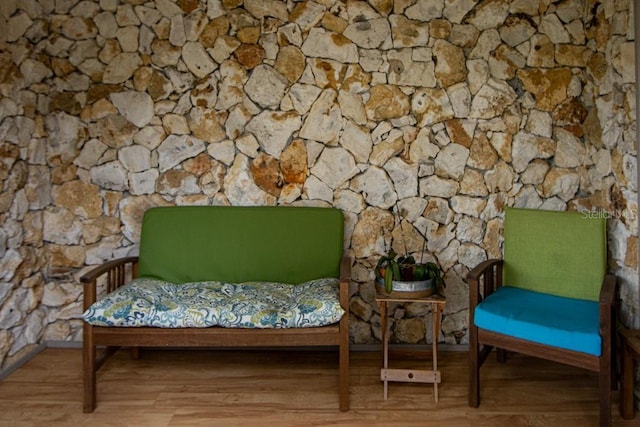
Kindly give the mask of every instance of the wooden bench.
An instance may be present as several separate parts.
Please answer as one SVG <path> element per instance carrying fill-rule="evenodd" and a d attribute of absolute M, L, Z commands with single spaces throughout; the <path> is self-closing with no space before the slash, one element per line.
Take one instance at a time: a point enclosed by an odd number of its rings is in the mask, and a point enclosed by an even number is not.
<path fill-rule="evenodd" d="M 345 313 L 338 322 L 327 326 L 263 329 L 213 327 L 201 328 L 127 327 L 95 326 L 85 321 L 83 334 L 84 412 L 92 412 L 96 406 L 96 372 L 119 347 L 132 347 L 135 355 L 139 347 L 231 347 L 235 348 L 262 347 L 337 347 L 339 351 L 339 408 L 343 411 L 349 410 L 349 285 L 351 260 L 343 256 L 343 214 L 338 209 L 307 207 L 255 207 L 184 206 L 153 208 L 145 213 L 142 225 L 139 255 L 110 261 L 83 275 L 85 311 L 97 301 L 99 290 L 105 285 L 107 294 L 115 291 L 135 278 L 151 278 L 179 284 L 213 280 L 234 283 L 257 281 L 296 284 L 315 279 L 331 277 L 339 279 L 339 302 Z"/>

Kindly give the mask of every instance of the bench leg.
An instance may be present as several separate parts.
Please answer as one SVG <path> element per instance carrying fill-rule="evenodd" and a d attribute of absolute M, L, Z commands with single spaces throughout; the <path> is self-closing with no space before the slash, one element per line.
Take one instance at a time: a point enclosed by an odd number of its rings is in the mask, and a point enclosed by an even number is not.
<path fill-rule="evenodd" d="M 340 322 L 339 354 L 339 407 L 340 411 L 349 411 L 350 405 L 350 383 L 349 372 L 350 356 L 348 318 L 345 314 Z"/>
<path fill-rule="evenodd" d="M 342 346 L 340 347 L 339 376 L 339 389 L 340 411 L 348 411 L 350 406 L 349 385 L 349 350 L 347 345 L 346 349 Z"/>
<path fill-rule="evenodd" d="M 96 348 L 93 342 L 93 338 L 90 325 L 86 324 L 82 327 L 84 328 L 83 345 L 83 384 L 84 388 L 83 409 L 84 414 L 93 412 L 96 406 L 96 372 L 97 368 L 96 361 Z"/>

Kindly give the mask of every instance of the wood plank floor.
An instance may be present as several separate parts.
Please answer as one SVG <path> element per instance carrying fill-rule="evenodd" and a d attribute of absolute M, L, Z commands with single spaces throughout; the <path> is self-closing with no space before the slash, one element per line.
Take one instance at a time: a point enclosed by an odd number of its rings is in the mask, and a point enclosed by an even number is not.
<path fill-rule="evenodd" d="M 498 365 L 493 358 L 486 363 L 482 373 L 481 405 L 477 410 L 467 407 L 467 352 L 440 352 L 439 362 L 443 378 L 439 393 L 440 403 L 433 403 L 433 385 L 426 384 L 390 383 L 389 399 L 385 402 L 379 375 L 381 360 L 380 353 L 351 352 L 351 410 L 343 414 L 337 410 L 337 352 L 280 351 L 146 350 L 140 360 L 132 360 L 127 351 L 120 351 L 102 367 L 98 374 L 98 407 L 93 414 L 82 414 L 81 351 L 77 349 L 49 349 L 45 350 L 0 383 L 0 426 L 243 426 L 459 426 L 490 427 L 543 426 L 582 427 L 598 425 L 597 375 L 581 370 L 517 355 L 513 356 L 506 365 Z M 429 367 L 429 362 L 410 357 L 401 359 L 392 354 L 392 367 Z M 622 421 L 618 409 L 618 394 L 614 393 L 613 426 L 640 426 L 640 414 L 633 421 Z"/>

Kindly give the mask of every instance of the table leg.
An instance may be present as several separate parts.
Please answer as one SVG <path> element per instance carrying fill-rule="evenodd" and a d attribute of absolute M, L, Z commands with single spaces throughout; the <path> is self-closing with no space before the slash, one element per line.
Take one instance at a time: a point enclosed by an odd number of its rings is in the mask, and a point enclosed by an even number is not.
<path fill-rule="evenodd" d="M 430 304 L 431 310 L 433 332 L 432 349 L 432 370 L 408 369 L 389 369 L 389 335 L 390 335 L 388 319 L 389 303 L 392 301 L 381 299 L 376 299 L 380 310 L 381 337 L 383 349 L 383 366 L 380 371 L 381 379 L 383 382 L 384 400 L 388 400 L 388 382 L 393 381 L 420 383 L 432 383 L 434 387 L 434 401 L 437 403 L 439 399 L 439 384 L 441 380 L 440 370 L 438 372 L 438 360 L 437 356 L 439 335 L 441 327 L 441 318 L 444 305 L 444 301 L 439 299 L 427 301 L 423 300 L 411 300 L 411 302 L 418 302 Z"/>
<path fill-rule="evenodd" d="M 387 321 L 387 310 L 388 302 L 384 301 L 380 305 L 381 317 L 381 330 L 383 345 L 383 368 L 385 371 L 388 367 L 388 344 Z M 388 380 L 385 374 L 383 381 L 383 391 L 384 400 L 387 400 L 388 396 Z"/>
<path fill-rule="evenodd" d="M 440 320 L 441 316 L 440 309 L 440 304 L 436 303 L 432 303 L 432 320 L 433 332 L 432 345 L 433 371 L 438 371 L 437 350 L 440 327 Z M 434 400 L 437 404 L 439 398 L 438 393 L 438 382 L 434 382 Z"/>

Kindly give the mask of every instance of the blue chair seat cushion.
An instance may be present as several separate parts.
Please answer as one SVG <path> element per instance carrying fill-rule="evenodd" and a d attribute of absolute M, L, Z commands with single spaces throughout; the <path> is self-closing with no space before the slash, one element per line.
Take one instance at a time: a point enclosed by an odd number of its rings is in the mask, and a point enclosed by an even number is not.
<path fill-rule="evenodd" d="M 601 355 L 601 338 L 599 332 L 599 304 L 593 301 L 576 299 L 540 293 L 510 286 L 503 286 L 490 295 L 475 308 L 474 323 L 478 328 L 538 343 L 597 356 Z"/>

